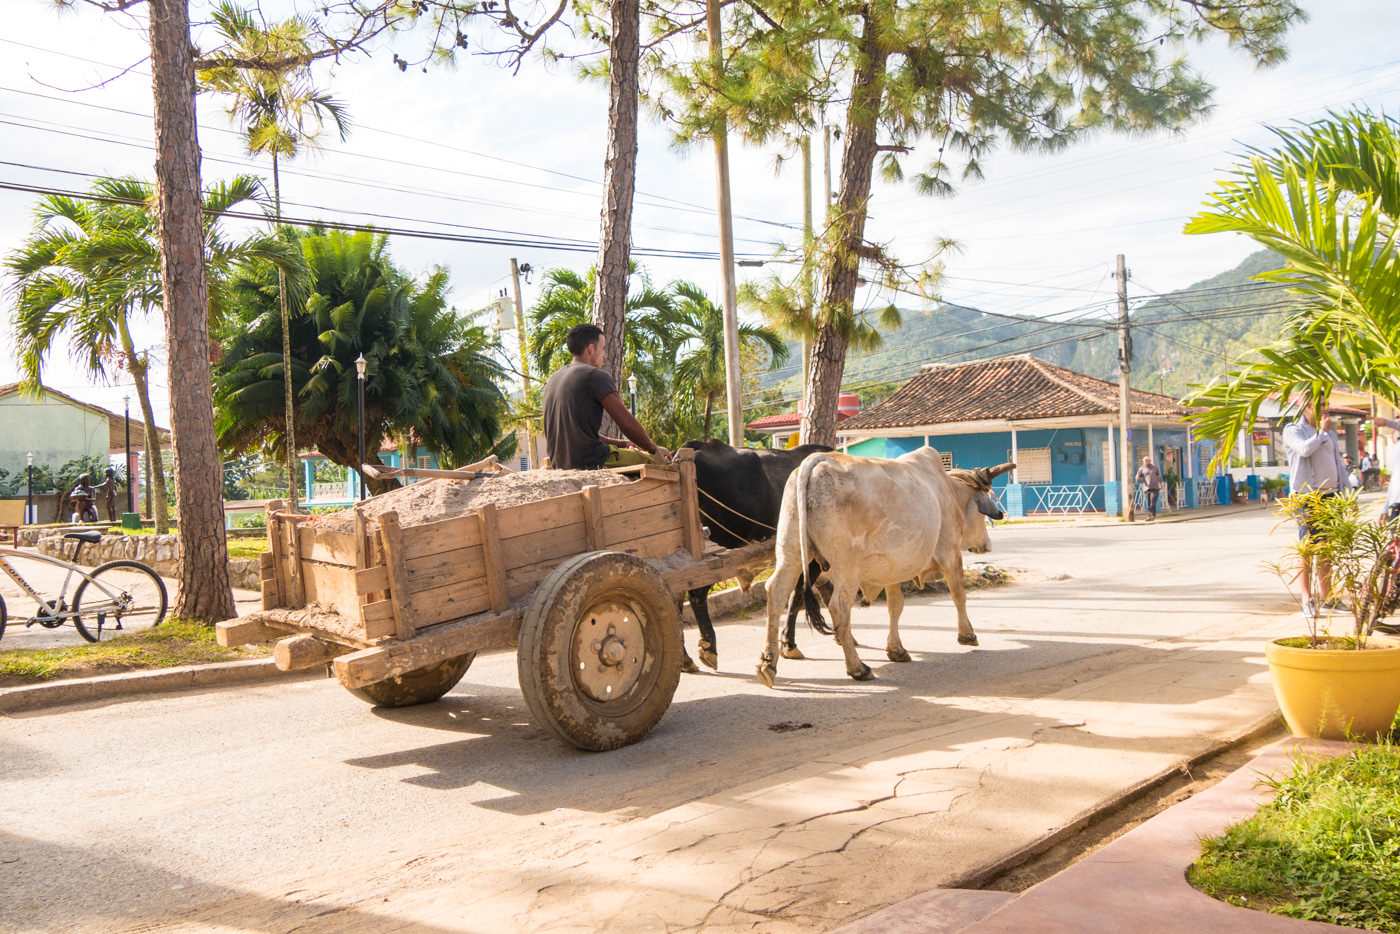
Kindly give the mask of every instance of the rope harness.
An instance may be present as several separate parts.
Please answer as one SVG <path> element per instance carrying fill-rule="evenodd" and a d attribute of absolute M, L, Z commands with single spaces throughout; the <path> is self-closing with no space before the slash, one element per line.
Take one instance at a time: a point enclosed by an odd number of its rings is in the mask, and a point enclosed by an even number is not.
<path fill-rule="evenodd" d="M 697 491 L 706 498 L 731 513 L 746 521 L 770 530 L 776 533 L 775 527 L 752 518 L 743 514 L 722 502 L 704 490 L 697 487 Z M 706 510 L 703 504 L 698 504 L 701 515 L 711 523 L 736 539 L 747 544 L 755 544 L 763 539 L 751 539 L 735 532 L 720 522 Z"/>

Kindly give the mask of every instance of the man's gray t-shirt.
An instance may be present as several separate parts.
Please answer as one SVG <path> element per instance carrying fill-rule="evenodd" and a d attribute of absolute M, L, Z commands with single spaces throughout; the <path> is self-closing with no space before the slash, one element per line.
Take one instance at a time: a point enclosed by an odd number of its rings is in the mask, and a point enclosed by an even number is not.
<path fill-rule="evenodd" d="M 609 446 L 599 436 L 604 410 L 601 402 L 605 396 L 618 391 L 612 377 L 602 369 L 574 361 L 551 376 L 544 389 L 542 401 L 544 430 L 548 455 L 552 466 L 557 469 L 590 469 L 602 466 L 610 452 Z"/>

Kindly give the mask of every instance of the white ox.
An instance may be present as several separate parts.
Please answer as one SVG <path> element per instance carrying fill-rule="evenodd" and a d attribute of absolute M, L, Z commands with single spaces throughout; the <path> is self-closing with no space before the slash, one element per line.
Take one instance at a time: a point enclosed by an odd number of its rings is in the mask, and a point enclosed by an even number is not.
<path fill-rule="evenodd" d="M 961 550 L 983 553 L 991 548 L 984 516 L 1000 520 L 1004 514 L 991 492 L 991 480 L 1015 467 L 1009 463 L 990 469 L 944 471 L 938 450 L 926 446 L 892 460 L 857 457 L 839 453 L 812 454 L 787 481 L 777 527 L 775 571 L 768 583 L 768 638 L 757 673 L 762 682 L 772 688 L 776 674 L 779 624 L 799 576 L 813 557 L 822 562 L 833 590 L 828 605 L 850 677 L 860 681 L 874 676 L 857 654 L 850 627 L 850 611 L 859 590 L 871 598 L 885 588 L 890 621 L 886 655 L 895 663 L 911 660 L 899 639 L 898 622 L 903 606 L 901 582 L 943 575 L 958 613 L 958 642 L 965 645 L 978 644 L 965 607 Z"/>

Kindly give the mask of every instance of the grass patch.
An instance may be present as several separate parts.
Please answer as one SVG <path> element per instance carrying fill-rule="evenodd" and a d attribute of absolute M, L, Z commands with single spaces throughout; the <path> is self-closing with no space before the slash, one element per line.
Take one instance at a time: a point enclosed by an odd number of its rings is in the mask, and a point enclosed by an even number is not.
<path fill-rule="evenodd" d="M 1299 759 L 1291 776 L 1266 781 L 1278 794 L 1252 817 L 1203 842 L 1203 854 L 1187 873 L 1192 886 L 1227 903 L 1292 917 L 1395 934 L 1400 934 L 1400 804 L 1400 747 L 1387 743 L 1361 747 L 1349 756 L 1323 760 Z"/>
<path fill-rule="evenodd" d="M 230 558 L 254 558 L 268 551 L 268 541 L 264 538 L 256 539 L 228 539 L 227 544 L 228 553 Z"/>
<path fill-rule="evenodd" d="M 0 651 L 0 687 L 39 681 L 225 661 L 231 661 L 271 655 L 272 645 L 224 648 L 216 644 L 214 627 L 169 617 L 156 627 L 115 637 L 101 642 L 56 649 L 16 649 Z"/>

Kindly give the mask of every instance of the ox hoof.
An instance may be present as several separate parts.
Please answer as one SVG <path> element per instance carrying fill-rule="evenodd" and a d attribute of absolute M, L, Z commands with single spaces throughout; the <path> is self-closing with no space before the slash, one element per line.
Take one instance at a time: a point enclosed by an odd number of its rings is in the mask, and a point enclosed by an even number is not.
<path fill-rule="evenodd" d="M 806 657 L 797 646 L 792 646 L 783 649 L 781 653 L 782 658 L 796 660 L 804 660 Z"/>
<path fill-rule="evenodd" d="M 866 665 L 862 664 L 860 668 L 854 671 L 848 673 L 852 679 L 859 681 L 869 681 L 875 678 L 873 671 Z"/>
<path fill-rule="evenodd" d="M 891 662 L 909 662 L 912 660 L 910 655 L 903 647 L 896 649 L 887 649 L 887 656 Z"/>
<path fill-rule="evenodd" d="M 770 663 L 768 664 L 762 664 L 756 669 L 758 678 L 767 688 L 773 688 L 776 676 L 776 667 Z"/>
<path fill-rule="evenodd" d="M 686 652 L 683 656 L 680 670 L 684 673 L 698 673 L 700 669 Z"/>
<path fill-rule="evenodd" d="M 699 659 L 701 663 L 713 670 L 718 670 L 718 661 L 717 652 L 712 648 L 702 643 L 699 647 Z"/>
<path fill-rule="evenodd" d="M 962 645 L 975 646 L 979 645 L 977 637 L 975 634 L 960 634 L 958 636 L 958 643 Z"/>

